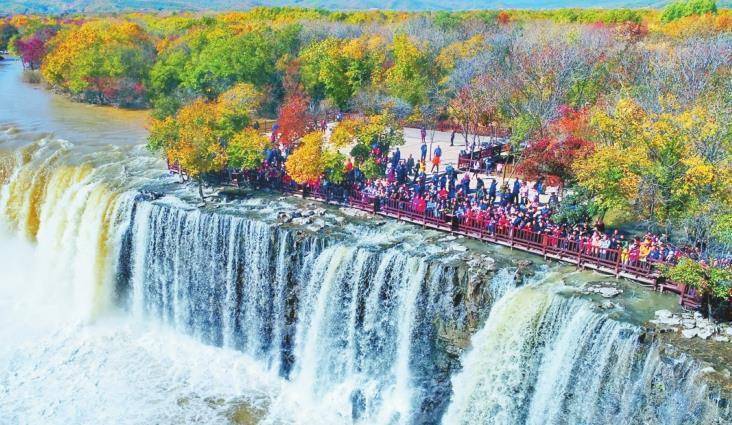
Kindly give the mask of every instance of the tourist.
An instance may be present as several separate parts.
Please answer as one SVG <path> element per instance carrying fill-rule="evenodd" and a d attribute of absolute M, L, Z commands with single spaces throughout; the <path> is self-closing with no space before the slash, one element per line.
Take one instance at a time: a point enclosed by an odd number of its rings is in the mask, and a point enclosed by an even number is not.
<path fill-rule="evenodd" d="M 439 173 L 439 168 L 441 160 L 442 151 L 439 145 L 438 145 L 434 151 L 434 155 L 432 161 L 432 167 L 431 172 L 435 172 Z"/>

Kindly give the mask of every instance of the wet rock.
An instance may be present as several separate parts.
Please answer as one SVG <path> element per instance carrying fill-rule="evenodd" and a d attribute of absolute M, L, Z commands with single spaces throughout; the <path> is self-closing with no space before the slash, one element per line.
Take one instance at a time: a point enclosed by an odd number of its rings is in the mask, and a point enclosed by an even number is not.
<path fill-rule="evenodd" d="M 360 210 L 348 207 L 341 207 L 340 210 L 342 213 L 348 216 L 356 218 L 366 219 L 372 217 L 370 216 L 372 215 L 367 212 Z"/>
<path fill-rule="evenodd" d="M 717 335 L 713 337 L 713 340 L 719 342 L 728 342 L 730 341 L 729 337 L 721 335 Z"/>
<path fill-rule="evenodd" d="M 162 193 L 153 191 L 145 190 L 141 190 L 136 196 L 136 200 L 141 201 L 141 200 L 148 201 L 153 201 L 161 198 L 165 195 Z"/>
<path fill-rule="evenodd" d="M 698 330 L 695 328 L 691 328 L 693 329 L 683 329 L 681 333 L 683 337 L 688 339 L 692 338 L 697 335 Z"/>
<path fill-rule="evenodd" d="M 713 332 L 711 329 L 707 328 L 702 328 L 704 329 L 697 329 L 697 333 L 696 336 L 702 339 L 707 339 L 712 336 Z"/>
<path fill-rule="evenodd" d="M 530 277 L 534 275 L 533 262 L 529 260 L 522 260 L 524 259 L 513 262 L 516 266 L 516 270 L 514 274 L 514 280 L 517 285 L 522 285 L 526 277 Z"/>
<path fill-rule="evenodd" d="M 615 306 L 615 304 L 609 301 L 603 301 L 603 302 L 599 304 L 599 307 L 603 309 L 613 309 Z"/>
<path fill-rule="evenodd" d="M 663 325 L 672 326 L 677 326 L 681 325 L 681 319 L 678 317 L 671 316 L 673 317 L 664 318 L 660 318 L 656 320 L 651 321 L 651 322 Z"/>
<path fill-rule="evenodd" d="M 303 226 L 309 224 L 310 222 L 310 218 L 308 217 L 297 217 L 292 219 L 292 223 L 294 224 Z"/>
<path fill-rule="evenodd" d="M 693 319 L 682 319 L 681 323 L 684 329 L 691 329 L 695 327 L 696 327 L 696 321 Z"/>
<path fill-rule="evenodd" d="M 593 284 L 586 287 L 585 290 L 590 293 L 598 294 L 604 298 L 612 298 L 622 293 L 622 290 L 614 286 L 614 284 L 610 282 L 601 282 L 599 283 Z"/>
<path fill-rule="evenodd" d="M 655 312 L 655 315 L 656 317 L 661 319 L 665 318 L 669 318 L 673 315 L 672 314 L 669 310 L 664 310 L 659 310 Z"/>
<path fill-rule="evenodd" d="M 277 215 L 277 220 L 282 223 L 287 223 L 292 221 L 293 217 L 292 213 L 285 211 L 279 211 Z"/>

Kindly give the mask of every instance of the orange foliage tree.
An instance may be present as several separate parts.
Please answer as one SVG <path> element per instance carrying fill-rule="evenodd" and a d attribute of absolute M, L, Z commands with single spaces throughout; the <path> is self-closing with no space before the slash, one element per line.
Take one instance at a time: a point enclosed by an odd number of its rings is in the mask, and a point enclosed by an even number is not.
<path fill-rule="evenodd" d="M 303 94 L 297 92 L 288 96 L 280 109 L 278 122 L 279 126 L 277 133 L 280 142 L 286 147 L 293 147 L 307 132 L 312 122 L 312 117 L 308 111 L 309 101 L 307 97 Z"/>

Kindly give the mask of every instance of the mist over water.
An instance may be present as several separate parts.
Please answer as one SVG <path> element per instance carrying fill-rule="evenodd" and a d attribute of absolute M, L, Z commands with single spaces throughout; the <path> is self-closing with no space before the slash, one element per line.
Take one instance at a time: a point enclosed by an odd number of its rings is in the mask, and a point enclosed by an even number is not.
<path fill-rule="evenodd" d="M 18 64 L 0 65 L 0 85 L 28 98 L 28 108 L 0 106 L 0 423 L 63 424 L 108 423 L 133 424 L 162 423 L 443 424 L 646 423 L 666 424 L 723 423 L 731 414 L 718 393 L 708 387 L 698 363 L 685 356 L 668 356 L 638 325 L 598 310 L 591 301 L 570 292 L 566 270 L 556 266 L 537 266 L 533 277 L 520 278 L 514 261 L 520 255 L 447 240 L 443 235 L 392 222 L 379 226 L 352 220 L 326 234 L 276 224 L 276 211 L 303 205 L 269 195 L 201 210 L 184 201 L 188 195 L 165 171 L 161 160 L 152 157 L 138 143 L 145 133 L 127 113 L 73 104 L 19 83 Z M 157 199 L 147 195 L 151 189 L 166 195 Z M 479 257 L 480 268 L 468 265 Z"/>

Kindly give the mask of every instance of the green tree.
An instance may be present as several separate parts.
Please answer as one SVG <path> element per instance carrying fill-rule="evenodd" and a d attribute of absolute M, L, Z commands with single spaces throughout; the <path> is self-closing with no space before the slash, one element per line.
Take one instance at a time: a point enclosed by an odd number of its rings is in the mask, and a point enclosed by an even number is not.
<path fill-rule="evenodd" d="M 391 94 L 408 102 L 412 105 L 419 105 L 425 103 L 430 85 L 430 74 L 431 65 L 427 53 L 413 42 L 404 34 L 396 34 L 391 49 L 394 59 L 394 65 L 386 72 L 386 84 Z"/>
<path fill-rule="evenodd" d="M 251 128 L 247 128 L 235 135 L 229 142 L 226 149 L 228 157 L 228 165 L 235 168 L 247 170 L 252 170 L 260 167 L 264 158 L 264 152 L 269 146 L 268 139 L 258 131 Z"/>
<path fill-rule="evenodd" d="M 717 6 L 715 0 L 680 0 L 668 4 L 664 9 L 661 19 L 664 22 L 670 22 L 685 17 L 695 15 L 701 15 L 709 13 L 713 14 L 717 13 Z"/>

